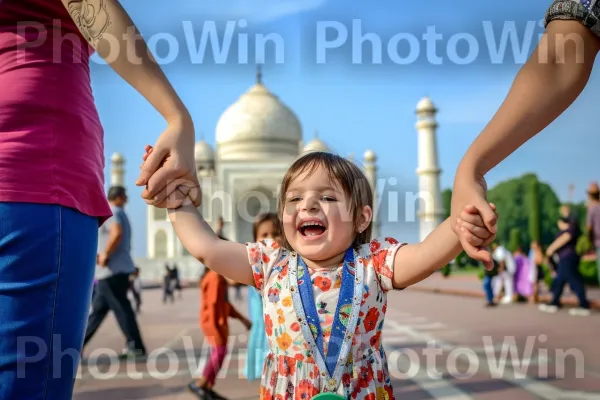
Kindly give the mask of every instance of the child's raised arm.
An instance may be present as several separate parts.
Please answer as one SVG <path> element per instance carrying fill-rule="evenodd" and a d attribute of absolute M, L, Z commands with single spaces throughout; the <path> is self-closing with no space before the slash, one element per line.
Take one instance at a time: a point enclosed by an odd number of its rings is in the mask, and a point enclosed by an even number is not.
<path fill-rule="evenodd" d="M 422 243 L 406 245 L 397 250 L 394 260 L 394 270 L 392 280 L 394 289 L 403 289 L 427 278 L 433 273 L 446 265 L 461 253 L 463 249 L 459 240 L 452 228 L 450 222 L 450 217 L 428 235 Z M 473 224 L 471 229 L 463 231 L 469 243 L 488 243 L 496 237 L 484 228 L 476 228 L 484 226 L 482 218 L 479 214 L 475 214 L 471 220 Z M 489 253 L 489 257 L 485 262 L 486 268 L 491 269 L 493 262 Z M 495 212 L 495 205 L 490 206 Z M 470 211 L 468 207 L 464 209 Z"/>
<path fill-rule="evenodd" d="M 177 235 L 188 252 L 193 256 L 215 272 L 234 281 L 248 285 L 255 286 L 252 270 L 245 245 L 220 239 L 206 222 L 193 204 L 187 204 L 177 208 L 168 210 L 168 215 Z"/>

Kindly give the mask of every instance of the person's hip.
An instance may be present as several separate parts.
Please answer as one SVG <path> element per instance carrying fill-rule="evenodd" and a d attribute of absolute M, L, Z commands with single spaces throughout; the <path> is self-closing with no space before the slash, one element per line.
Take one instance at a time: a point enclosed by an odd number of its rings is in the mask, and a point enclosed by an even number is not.
<path fill-rule="evenodd" d="M 98 219 L 83 214 L 73 209 L 56 205 L 0 202 L 0 311 L 0 398 L 25 398 L 33 400 L 49 398 L 71 398 L 72 386 L 77 369 L 90 302 L 97 243 Z"/>

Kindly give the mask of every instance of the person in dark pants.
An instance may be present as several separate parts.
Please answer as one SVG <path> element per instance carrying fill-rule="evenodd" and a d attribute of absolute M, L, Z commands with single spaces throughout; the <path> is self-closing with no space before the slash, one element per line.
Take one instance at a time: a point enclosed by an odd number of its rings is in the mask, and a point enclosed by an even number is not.
<path fill-rule="evenodd" d="M 493 307 L 497 305 L 494 301 L 494 294 L 492 284 L 493 278 L 498 275 L 499 266 L 497 261 L 493 259 L 494 267 L 490 270 L 484 269 L 483 288 L 485 293 L 486 301 L 486 307 Z"/>
<path fill-rule="evenodd" d="M 558 257 L 557 273 L 552 287 L 553 295 L 553 301 L 549 304 L 540 304 L 539 310 L 552 313 L 557 311 L 560 306 L 560 301 L 565 285 L 568 283 L 572 291 L 577 295 L 579 302 L 579 308 L 570 310 L 570 315 L 585 316 L 590 315 L 590 305 L 586 296 L 584 282 L 579 270 L 579 264 L 580 258 L 576 251 L 576 244 L 581 232 L 577 225 L 576 221 L 568 217 L 562 216 L 558 222 L 559 232 L 556 239 L 547 249 L 546 254 L 549 258 L 554 256 Z"/>
<path fill-rule="evenodd" d="M 146 351 L 132 306 L 127 296 L 129 287 L 130 275 L 135 272 L 135 266 L 130 253 L 131 243 L 131 227 L 127 216 L 123 208 L 127 201 L 126 189 L 119 186 L 114 186 L 109 189 L 108 197 L 113 215 L 100 229 L 97 263 L 99 267 L 97 274 L 98 283 L 95 294 L 92 300 L 92 312 L 89 317 L 84 346 L 89 342 L 107 315 L 109 311 L 113 311 L 120 327 L 127 340 L 127 346 L 122 355 L 124 357 L 146 357 Z"/>
<path fill-rule="evenodd" d="M 168 263 L 165 263 L 165 272 L 163 278 L 163 302 L 165 305 L 169 299 L 172 304 L 174 301 L 174 289 L 173 272 Z"/>
<path fill-rule="evenodd" d="M 142 305 L 141 294 L 142 288 L 140 276 L 140 271 L 137 266 L 134 273 L 130 277 L 130 290 L 134 298 L 135 304 L 135 310 L 138 315 L 141 311 L 141 303 Z"/>
<path fill-rule="evenodd" d="M 177 264 L 176 263 L 173 265 L 172 272 L 172 278 L 174 282 L 174 290 L 178 291 L 180 300 L 182 297 L 182 289 L 179 271 Z"/>

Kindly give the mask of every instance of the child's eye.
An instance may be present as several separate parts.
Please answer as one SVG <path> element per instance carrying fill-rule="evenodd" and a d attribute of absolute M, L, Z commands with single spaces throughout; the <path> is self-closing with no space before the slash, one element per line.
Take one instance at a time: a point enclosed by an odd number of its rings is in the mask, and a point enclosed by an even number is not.
<path fill-rule="evenodd" d="M 335 201 L 337 200 L 333 197 L 329 196 L 323 196 L 322 199 L 324 201 L 326 201 L 331 202 Z"/>
<path fill-rule="evenodd" d="M 294 196 L 296 197 L 292 197 L 288 199 L 288 202 L 296 202 L 300 200 L 301 198 L 298 196 Z"/>

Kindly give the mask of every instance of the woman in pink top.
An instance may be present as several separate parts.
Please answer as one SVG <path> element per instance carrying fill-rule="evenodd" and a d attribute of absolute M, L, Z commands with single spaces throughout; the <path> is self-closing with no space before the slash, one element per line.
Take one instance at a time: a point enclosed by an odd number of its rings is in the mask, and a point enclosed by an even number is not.
<path fill-rule="evenodd" d="M 189 188 L 198 188 L 193 159 L 194 130 L 191 117 L 135 30 L 128 29 L 134 24 L 117 0 L 0 0 L 0 399 L 71 399 L 89 308 L 96 257 L 99 225 L 112 214 L 104 193 L 104 171 L 103 132 L 95 106 L 90 83 L 89 56 L 96 50 L 119 75 L 142 94 L 166 120 L 168 126 L 157 141 L 151 163 L 146 163 L 137 183 L 159 198 L 152 203 L 163 208 L 168 182 L 173 180 Z M 130 60 L 133 45 L 137 56 Z M 160 164 L 160 172 L 154 173 Z"/>

